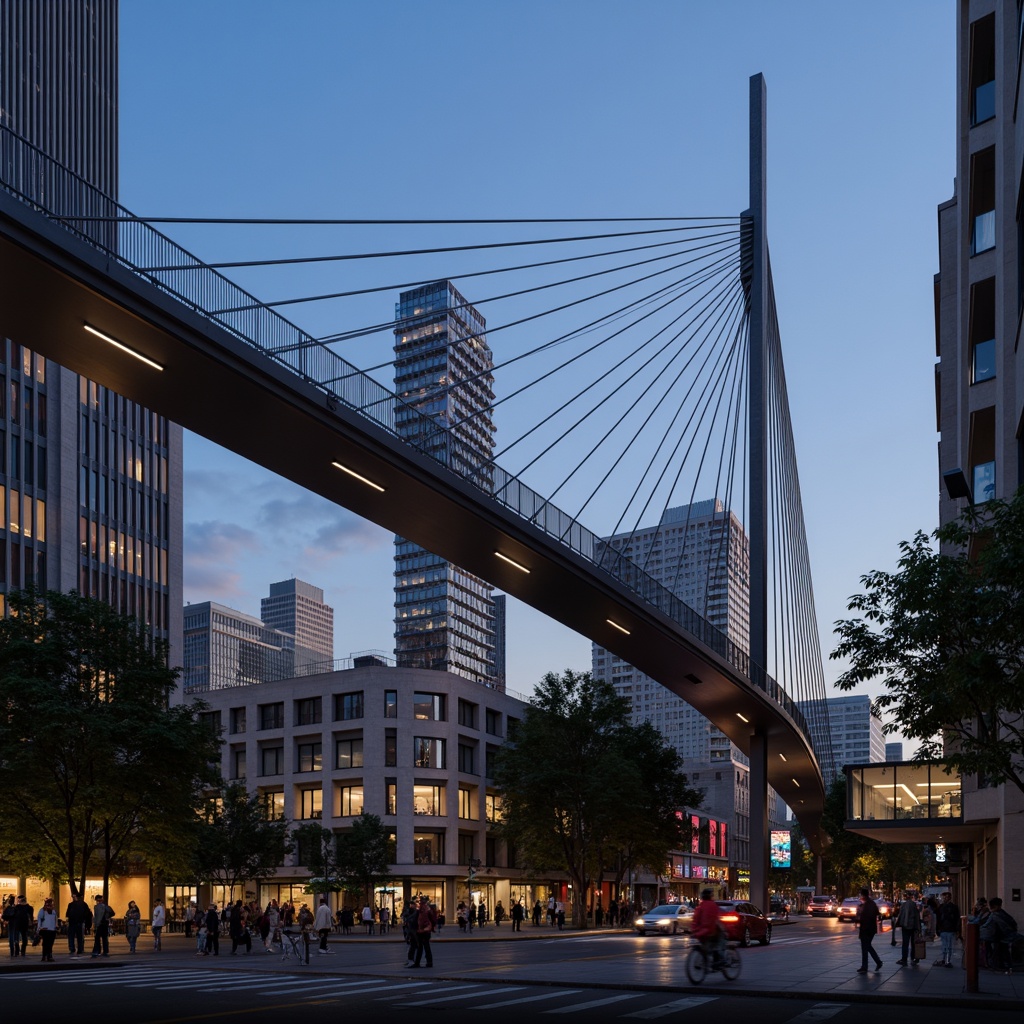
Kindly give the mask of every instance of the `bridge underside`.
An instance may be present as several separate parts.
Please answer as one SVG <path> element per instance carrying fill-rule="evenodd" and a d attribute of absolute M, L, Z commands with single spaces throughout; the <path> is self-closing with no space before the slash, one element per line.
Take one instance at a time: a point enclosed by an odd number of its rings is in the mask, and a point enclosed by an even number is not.
<path fill-rule="evenodd" d="M 68 368 L 158 412 L 186 428 L 450 560 L 622 657 L 697 708 L 747 754 L 755 731 L 767 739 L 769 783 L 793 809 L 812 848 L 821 849 L 820 822 L 824 799 L 821 777 L 808 742 L 793 720 L 718 655 L 586 560 L 356 412 L 332 402 L 320 390 L 10 197 L 0 192 L 0 332 Z M 84 330 L 86 322 L 164 367 L 158 371 Z M 331 466 L 340 462 L 384 489 L 380 492 Z M 527 575 L 495 556 L 497 551 L 531 570 Z M 628 630 L 628 635 L 607 624 L 610 618 Z"/>

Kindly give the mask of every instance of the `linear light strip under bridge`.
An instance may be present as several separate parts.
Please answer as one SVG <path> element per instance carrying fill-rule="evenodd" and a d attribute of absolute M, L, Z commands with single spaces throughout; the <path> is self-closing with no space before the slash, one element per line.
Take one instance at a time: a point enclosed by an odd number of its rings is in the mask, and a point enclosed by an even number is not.
<path fill-rule="evenodd" d="M 86 331 L 153 368 L 159 371 L 163 371 L 165 367 L 134 349 L 86 323 L 82 324 Z"/>

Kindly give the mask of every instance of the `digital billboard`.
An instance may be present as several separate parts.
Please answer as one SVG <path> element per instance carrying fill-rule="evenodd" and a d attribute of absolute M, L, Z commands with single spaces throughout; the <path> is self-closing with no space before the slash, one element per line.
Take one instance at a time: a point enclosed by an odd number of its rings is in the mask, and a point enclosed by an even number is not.
<path fill-rule="evenodd" d="M 771 868 L 791 868 L 791 834 L 789 830 L 771 830 L 770 864 Z"/>

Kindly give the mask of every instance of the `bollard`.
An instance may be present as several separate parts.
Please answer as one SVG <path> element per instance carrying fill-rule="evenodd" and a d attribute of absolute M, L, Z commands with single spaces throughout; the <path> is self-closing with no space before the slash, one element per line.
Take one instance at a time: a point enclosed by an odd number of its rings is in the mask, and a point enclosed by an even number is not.
<path fill-rule="evenodd" d="M 979 992 L 978 983 L 979 968 L 978 961 L 979 929 L 978 923 L 969 921 L 967 917 L 961 917 L 961 924 L 962 939 L 964 947 L 964 964 L 966 972 L 965 992 L 974 993 Z"/>

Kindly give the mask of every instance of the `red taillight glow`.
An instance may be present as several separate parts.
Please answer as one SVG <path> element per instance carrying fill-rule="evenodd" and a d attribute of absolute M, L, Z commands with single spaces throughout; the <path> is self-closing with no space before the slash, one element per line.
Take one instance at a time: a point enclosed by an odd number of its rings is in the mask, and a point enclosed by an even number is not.
<path fill-rule="evenodd" d="M 739 915 L 733 914 L 728 914 L 726 915 L 721 915 L 720 920 L 726 923 L 734 923 L 739 921 L 740 919 Z"/>

